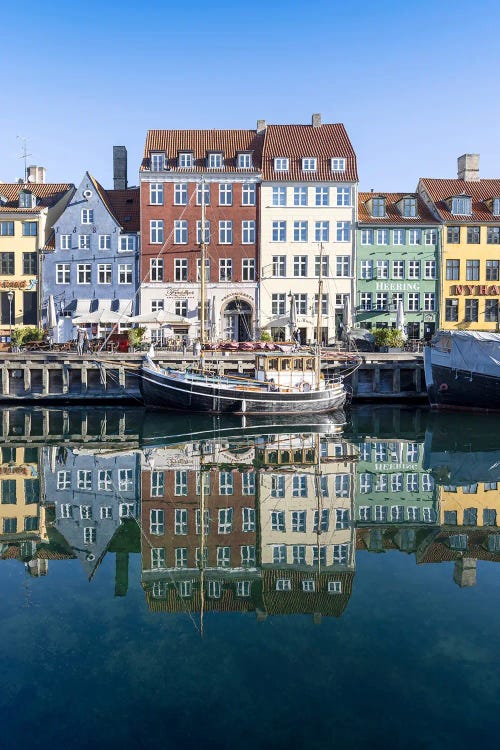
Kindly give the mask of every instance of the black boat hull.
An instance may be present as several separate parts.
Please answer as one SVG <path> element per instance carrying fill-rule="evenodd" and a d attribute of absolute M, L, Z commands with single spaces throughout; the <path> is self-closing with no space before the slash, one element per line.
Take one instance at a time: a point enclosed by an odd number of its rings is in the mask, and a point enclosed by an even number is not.
<path fill-rule="evenodd" d="M 431 378 L 428 377 L 428 366 L 426 366 L 427 387 L 431 407 L 438 409 L 454 409 L 500 411 L 500 377 L 494 377 L 468 371 L 455 370 L 439 365 L 431 364 Z"/>
<path fill-rule="evenodd" d="M 264 391 L 257 388 L 249 390 L 244 389 L 238 390 L 229 385 L 215 385 L 211 382 L 194 381 L 165 373 L 144 368 L 141 375 L 141 389 L 145 406 L 173 411 L 221 414 L 227 413 L 240 414 L 312 414 L 328 413 L 343 408 L 346 400 L 346 392 L 341 382 L 323 390 L 297 393 Z"/>

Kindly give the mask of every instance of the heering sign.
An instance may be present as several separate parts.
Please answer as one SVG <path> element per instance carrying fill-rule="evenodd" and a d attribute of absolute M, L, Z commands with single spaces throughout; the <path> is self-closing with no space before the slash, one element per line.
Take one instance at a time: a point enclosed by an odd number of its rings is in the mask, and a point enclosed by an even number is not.
<path fill-rule="evenodd" d="M 420 286 L 419 282 L 384 282 L 378 281 L 376 285 L 376 291 L 401 292 L 407 291 L 410 292 L 417 292 L 420 290 Z"/>

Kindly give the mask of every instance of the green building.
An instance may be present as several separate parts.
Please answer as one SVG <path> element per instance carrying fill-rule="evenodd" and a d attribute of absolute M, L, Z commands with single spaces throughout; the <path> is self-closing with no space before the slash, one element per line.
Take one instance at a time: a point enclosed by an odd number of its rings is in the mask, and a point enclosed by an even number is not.
<path fill-rule="evenodd" d="M 439 224 L 417 194 L 392 193 L 388 194 L 372 193 L 359 193 L 357 243 L 357 281 L 355 326 L 363 328 L 395 327 L 398 302 L 403 301 L 405 327 L 408 339 L 430 338 L 437 327 L 438 295 L 438 270 Z"/>

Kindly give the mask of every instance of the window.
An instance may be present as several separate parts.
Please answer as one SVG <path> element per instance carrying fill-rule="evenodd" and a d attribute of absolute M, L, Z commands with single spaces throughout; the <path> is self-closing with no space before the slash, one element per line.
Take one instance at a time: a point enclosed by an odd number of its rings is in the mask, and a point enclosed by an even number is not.
<path fill-rule="evenodd" d="M 85 225 L 93 224 L 94 220 L 94 211 L 91 209 L 82 209 L 81 212 L 81 224 L 87 224 Z"/>
<path fill-rule="evenodd" d="M 118 488 L 120 492 L 129 491 L 133 490 L 134 486 L 133 481 L 133 469 L 119 469 L 118 476 Z"/>
<path fill-rule="evenodd" d="M 164 534 L 164 511 L 161 509 L 152 509 L 150 512 L 150 533 L 156 535 L 160 535 Z"/>
<path fill-rule="evenodd" d="M 237 167 L 241 169 L 251 169 L 253 165 L 252 164 L 252 153 L 238 153 L 237 158 Z"/>
<path fill-rule="evenodd" d="M 300 256 L 294 256 L 293 262 L 294 276 L 297 277 L 307 277 L 307 255 L 302 255 Z"/>
<path fill-rule="evenodd" d="M 308 221 L 295 221 L 293 227 L 293 233 L 294 231 L 293 238 L 294 242 L 307 242 L 308 238 Z"/>
<path fill-rule="evenodd" d="M 465 322 L 478 322 L 478 317 L 479 299 L 469 298 L 465 300 Z"/>
<path fill-rule="evenodd" d="M 460 260 L 456 259 L 446 260 L 446 280 L 459 280 L 460 276 Z"/>
<path fill-rule="evenodd" d="M 211 232 L 210 221 L 205 219 L 205 233 L 204 244 L 210 244 L 211 238 Z M 198 245 L 201 245 L 202 240 L 201 233 L 201 227 L 202 223 L 201 220 L 196 220 L 196 241 Z"/>
<path fill-rule="evenodd" d="M 112 283 L 112 268 L 111 264 L 98 264 L 98 284 L 104 284 L 108 285 Z"/>
<path fill-rule="evenodd" d="M 119 237 L 119 248 L 118 248 L 120 252 L 131 252 L 135 251 L 136 247 L 136 243 L 137 239 L 135 235 L 123 235 Z"/>
<path fill-rule="evenodd" d="M 164 300 L 162 299 L 153 299 L 155 300 L 151 300 L 151 312 L 157 312 L 160 310 L 164 310 Z"/>
<path fill-rule="evenodd" d="M 352 192 L 350 187 L 337 187 L 337 200 L 336 202 L 337 206 L 351 206 L 351 196 Z"/>
<path fill-rule="evenodd" d="M 420 293 L 408 293 L 408 311 L 414 312 L 419 311 L 420 307 Z"/>
<path fill-rule="evenodd" d="M 500 244 L 500 227 L 487 227 L 487 244 Z"/>
<path fill-rule="evenodd" d="M 388 308 L 388 294 L 383 292 L 377 292 L 376 295 L 376 310 L 387 310 Z"/>
<path fill-rule="evenodd" d="M 188 240 L 188 224 L 187 220 L 174 220 L 174 244 L 187 244 Z"/>
<path fill-rule="evenodd" d="M 312 158 L 308 157 L 310 158 L 303 158 L 302 161 L 302 170 L 305 171 L 316 171 L 317 166 L 317 162 L 316 158 Z"/>
<path fill-rule="evenodd" d="M 495 509 L 491 509 L 483 508 L 483 526 L 496 526 L 496 516 L 497 514 Z M 486 482 L 485 487 L 486 489 Z"/>
<path fill-rule="evenodd" d="M 151 167 L 151 171 L 162 171 L 165 166 L 165 153 L 151 153 L 150 158 Z"/>
<path fill-rule="evenodd" d="M 132 264 L 118 264 L 118 284 L 132 284 Z"/>
<path fill-rule="evenodd" d="M 1 221 L 0 224 L 0 236 L 14 236 L 14 222 L 10 221 Z"/>
<path fill-rule="evenodd" d="M 220 258 L 219 261 L 219 282 L 228 282 L 232 281 L 232 259 L 228 258 Z"/>
<path fill-rule="evenodd" d="M 307 476 L 303 475 L 295 474 L 292 480 L 292 497 L 297 498 L 306 498 L 308 494 L 307 487 Z"/>
<path fill-rule="evenodd" d="M 294 187 L 293 192 L 293 198 L 294 198 L 293 202 L 294 206 L 308 206 L 308 187 Z"/>
<path fill-rule="evenodd" d="M 242 206 L 254 206 L 256 203 L 256 187 L 254 183 L 244 183 L 242 187 Z"/>
<path fill-rule="evenodd" d="M 499 281 L 499 260 L 486 260 L 486 281 Z"/>
<path fill-rule="evenodd" d="M 410 260 L 408 263 L 408 279 L 420 279 L 420 261 L 416 260 Z"/>
<path fill-rule="evenodd" d="M 360 278 L 365 279 L 373 279 L 373 260 L 362 260 L 360 266 Z"/>
<path fill-rule="evenodd" d="M 389 260 L 376 260 L 376 278 L 381 279 L 385 279 L 389 278 Z"/>
<path fill-rule="evenodd" d="M 346 242 L 350 241 L 351 237 L 351 226 L 350 222 L 343 221 L 341 222 L 337 222 L 337 242 Z"/>
<path fill-rule="evenodd" d="M 219 205 L 224 206 L 232 206 L 233 200 L 233 188 L 232 184 L 224 183 L 219 184 Z"/>
<path fill-rule="evenodd" d="M 372 294 L 370 293 L 361 293 L 360 296 L 360 306 L 362 310 L 369 311 L 372 309 Z"/>
<path fill-rule="evenodd" d="M 448 322 L 458 322 L 458 299 L 445 298 L 445 320 Z"/>
<path fill-rule="evenodd" d="M 279 315 L 286 315 L 286 293 L 280 293 L 278 294 L 272 294 L 272 315 L 278 316 Z"/>
<path fill-rule="evenodd" d="M 315 590 L 315 581 L 313 580 L 303 580 L 302 583 L 302 588 L 303 592 L 309 593 L 313 593 Z"/>
<path fill-rule="evenodd" d="M 386 201 L 384 197 L 373 197 L 372 200 L 372 217 L 385 217 L 386 213 L 385 207 Z"/>
<path fill-rule="evenodd" d="M 286 221 L 272 221 L 272 242 L 286 242 Z"/>
<path fill-rule="evenodd" d="M 151 497 L 163 497 L 165 493 L 165 476 L 164 471 L 159 470 L 155 470 L 151 472 Z"/>
<path fill-rule="evenodd" d="M 223 166 L 223 156 L 222 152 L 218 152 L 214 153 L 208 153 L 207 167 L 214 169 L 221 169 Z"/>
<path fill-rule="evenodd" d="M 405 229 L 394 229 L 393 232 L 393 244 L 396 245 L 404 245 L 406 237 L 405 238 L 406 233 Z"/>
<path fill-rule="evenodd" d="M 336 530 L 344 530 L 349 528 L 350 518 L 348 509 L 340 508 L 336 508 L 336 517 L 335 526 Z"/>
<path fill-rule="evenodd" d="M 150 280 L 153 282 L 159 282 L 163 281 L 164 263 L 163 258 L 151 258 L 150 261 Z"/>
<path fill-rule="evenodd" d="M 277 172 L 281 172 L 288 171 L 289 167 L 289 158 L 277 157 L 275 158 L 274 159 L 274 170 Z"/>
<path fill-rule="evenodd" d="M 405 262 L 402 260 L 392 261 L 392 279 L 404 279 L 405 275 Z"/>
<path fill-rule="evenodd" d="M 329 242 L 329 221 L 315 221 L 315 242 Z"/>
<path fill-rule="evenodd" d="M 322 532 L 328 532 L 329 528 L 329 509 L 322 509 L 321 511 L 317 510 L 314 510 L 313 519 L 313 530 L 315 533 Z"/>
<path fill-rule="evenodd" d="M 180 568 L 187 567 L 188 561 L 188 547 L 180 547 L 175 549 L 175 567 Z"/>
<path fill-rule="evenodd" d="M 344 172 L 346 168 L 346 160 L 343 158 L 332 158 L 331 161 L 331 170 L 333 171 L 340 172 Z"/>
<path fill-rule="evenodd" d="M 452 199 L 451 213 L 457 215 L 470 215 L 472 211 L 471 210 L 471 198 L 467 196 L 460 196 L 454 197 Z"/>
<path fill-rule="evenodd" d="M 404 217 L 417 217 L 417 199 L 414 197 L 407 197 L 403 199 L 403 209 L 402 213 Z"/>
<path fill-rule="evenodd" d="M 424 279 L 436 279 L 436 260 L 426 260 L 424 267 Z"/>
<path fill-rule="evenodd" d="M 242 566 L 255 566 L 256 562 L 256 550 L 255 545 L 242 545 L 240 548 L 241 558 L 241 562 Z"/>
<path fill-rule="evenodd" d="M 219 244 L 232 244 L 233 240 L 232 220 L 220 220 L 219 223 Z"/>
<path fill-rule="evenodd" d="M 217 547 L 217 566 L 222 567 L 226 567 L 230 566 L 231 546 L 225 546 L 223 547 Z"/>
<path fill-rule="evenodd" d="M 91 264 L 77 264 L 77 284 L 91 284 Z"/>
<path fill-rule="evenodd" d="M 182 509 L 176 508 L 174 515 L 174 533 L 177 535 L 186 535 L 188 532 L 188 520 L 187 509 Z M 185 471 L 175 472 L 184 476 L 180 478 L 179 491 L 175 493 L 176 495 L 181 494 L 187 494 L 187 472 Z M 185 487 L 185 492 L 183 491 Z M 176 481 L 177 483 L 177 476 Z"/>
<path fill-rule="evenodd" d="M 350 274 L 350 256 L 336 256 L 336 275 L 339 277 L 348 277 Z"/>
<path fill-rule="evenodd" d="M 447 242 L 450 244 L 458 244 L 460 241 L 460 227 L 454 226 L 449 226 L 447 229 Z"/>
<path fill-rule="evenodd" d="M 112 471 L 103 469 L 98 471 L 98 491 L 111 491 L 113 488 L 113 484 Z"/>
<path fill-rule="evenodd" d="M 391 506 L 391 516 L 390 518 L 391 522 L 400 522 L 404 521 L 404 506 L 400 505 L 395 506 Z"/>
<path fill-rule="evenodd" d="M 250 258 L 242 259 L 242 281 L 255 281 L 255 260 Z"/>
<path fill-rule="evenodd" d="M 419 229 L 409 229 L 408 232 L 408 244 L 411 245 L 417 245 L 421 244 L 421 230 Z"/>
<path fill-rule="evenodd" d="M 477 259 L 467 259 L 466 262 L 466 280 L 469 281 L 473 280 L 478 282 L 480 273 L 480 261 Z"/>
<path fill-rule="evenodd" d="M 435 311 L 435 293 L 429 292 L 425 292 L 424 295 L 424 311 L 428 311 L 431 312 Z"/>
<path fill-rule="evenodd" d="M 334 564 L 346 565 L 348 561 L 349 545 L 345 543 L 343 544 L 333 544 L 333 560 Z"/>
<path fill-rule="evenodd" d="M 271 530 L 274 531 L 285 532 L 285 511 L 280 511 L 274 510 L 270 512 L 271 526 Z"/>
<path fill-rule="evenodd" d="M 497 197 L 493 199 L 492 204 L 492 212 L 494 216 L 496 216 L 500 215 L 500 198 Z"/>
<path fill-rule="evenodd" d="M 286 206 L 286 187 L 282 186 L 273 186 L 272 189 L 272 206 Z"/>
<path fill-rule="evenodd" d="M 222 593 L 222 586 L 220 581 L 208 581 L 208 598 L 220 598 Z"/>
<path fill-rule="evenodd" d="M 199 206 L 203 205 L 208 206 L 210 205 L 210 184 L 202 183 L 197 185 L 196 192 L 196 205 Z"/>
<path fill-rule="evenodd" d="M 70 264 L 56 264 L 56 284 L 70 284 Z M 0 270 L 3 274 L 3 271 L 0 267 Z M 0 254 L 0 258 L 4 254 Z"/>
<path fill-rule="evenodd" d="M 330 192 L 329 187 L 325 186 L 315 187 L 315 206 L 329 206 L 330 202 Z M 339 203 L 336 205 L 344 205 Z M 304 189 L 307 190 L 307 188 Z"/>
<path fill-rule="evenodd" d="M 319 277 L 321 271 L 322 277 L 327 277 L 329 274 L 329 257 L 324 255 L 320 256 L 315 256 L 315 276 Z M 320 268 L 320 262 L 321 263 L 321 270 Z"/>
<path fill-rule="evenodd" d="M 111 235 L 99 235 L 98 246 L 100 250 L 111 250 Z M 63 249 L 70 249 L 71 245 L 70 241 L 71 235 L 66 235 L 69 239 L 68 247 Z"/>
<path fill-rule="evenodd" d="M 192 152 L 186 152 L 178 151 L 178 168 L 192 168 L 194 164 L 194 158 Z"/>
<path fill-rule="evenodd" d="M 321 311 L 322 315 L 328 315 L 328 306 L 329 294 L 323 294 L 322 297 Z M 313 313 L 317 316 L 318 308 L 318 296 L 316 293 L 314 296 L 314 302 Z"/>
<path fill-rule="evenodd" d="M 376 232 L 376 244 L 379 245 L 388 245 L 389 243 L 389 230 L 387 229 L 377 229 Z"/>
<path fill-rule="evenodd" d="M 16 481 L 12 479 L 1 479 L 1 484 L 2 504 L 17 504 L 16 489 Z"/>
<path fill-rule="evenodd" d="M 150 244 L 162 244 L 164 241 L 164 224 L 163 220 L 150 220 Z"/>
<path fill-rule="evenodd" d="M 151 548 L 151 568 L 154 569 L 164 568 L 166 565 L 166 551 L 164 547 L 160 548 Z"/>
<path fill-rule="evenodd" d="M 437 230 L 435 229 L 428 229 L 424 231 L 425 243 L 427 245 L 436 245 L 437 243 Z"/>
<path fill-rule="evenodd" d="M 236 597 L 250 597 L 250 581 L 238 581 L 236 585 Z"/>
<path fill-rule="evenodd" d="M 22 227 L 22 236 L 37 236 L 37 230 L 38 226 L 37 222 L 32 222 L 26 221 L 28 222 L 23 222 Z"/>
<path fill-rule="evenodd" d="M 24 252 L 22 258 L 23 256 L 23 275 L 36 275 L 37 271 L 37 252 Z"/>
<path fill-rule="evenodd" d="M 254 244 L 256 240 L 255 227 L 255 220 L 243 220 L 242 223 L 242 244 Z"/>
<path fill-rule="evenodd" d="M 175 314 L 181 317 L 187 317 L 188 309 L 188 304 L 187 300 L 177 300 L 176 299 L 174 308 Z"/>
<path fill-rule="evenodd" d="M 499 319 L 499 310 L 498 299 L 486 299 L 485 304 L 485 322 L 497 322 Z"/>
<path fill-rule="evenodd" d="M 188 260 L 184 258 L 176 258 L 174 261 L 174 281 L 188 281 Z"/>
<path fill-rule="evenodd" d="M 90 235 L 80 234 L 79 237 L 79 249 L 90 249 Z"/>
<path fill-rule="evenodd" d="M 468 226 L 467 229 L 467 244 L 480 244 L 480 227 L 476 226 Z"/>
<path fill-rule="evenodd" d="M 233 474 L 231 471 L 221 471 L 219 474 L 219 491 L 220 495 L 229 496 L 233 495 L 234 491 L 234 487 Z"/>
<path fill-rule="evenodd" d="M 246 533 L 250 532 L 254 532 L 256 528 L 256 521 L 255 508 L 247 507 L 242 509 L 242 531 Z"/>
<path fill-rule="evenodd" d="M 96 528 L 88 527 L 84 527 L 84 544 L 88 545 L 89 544 L 95 544 L 96 542 Z"/>
<path fill-rule="evenodd" d="M 273 564 L 277 564 L 286 563 L 287 559 L 286 550 L 286 545 L 273 545 Z"/>
<path fill-rule="evenodd" d="M 65 235 L 60 235 L 59 240 L 59 245 L 61 250 L 70 250 L 72 245 L 71 239 L 72 235 L 63 234 Z"/>
<path fill-rule="evenodd" d="M 374 240 L 374 234 L 373 229 L 362 229 L 361 232 L 361 244 L 370 245 L 372 245 Z"/>
<path fill-rule="evenodd" d="M 277 255 L 272 257 L 272 277 L 286 277 L 286 255 Z"/>

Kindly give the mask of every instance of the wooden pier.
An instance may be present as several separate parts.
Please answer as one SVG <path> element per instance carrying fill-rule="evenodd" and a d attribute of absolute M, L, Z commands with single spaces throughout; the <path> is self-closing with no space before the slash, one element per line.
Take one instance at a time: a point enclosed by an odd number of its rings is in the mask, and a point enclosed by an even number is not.
<path fill-rule="evenodd" d="M 7 403 L 50 402 L 71 403 L 129 401 L 137 404 L 141 402 L 139 375 L 143 354 L 102 353 L 87 355 L 73 353 L 29 352 L 3 353 L 0 359 L 0 402 Z M 404 353 L 391 354 L 363 353 L 358 367 L 352 372 L 354 366 L 331 354 L 322 367 L 326 377 L 351 372 L 345 379 L 354 401 L 412 401 L 426 399 L 422 354 Z M 228 374 L 253 375 L 255 354 L 239 352 L 208 353 L 204 355 L 206 364 Z M 191 355 L 172 352 L 158 352 L 154 360 L 165 366 L 191 365 L 195 358 Z"/>

